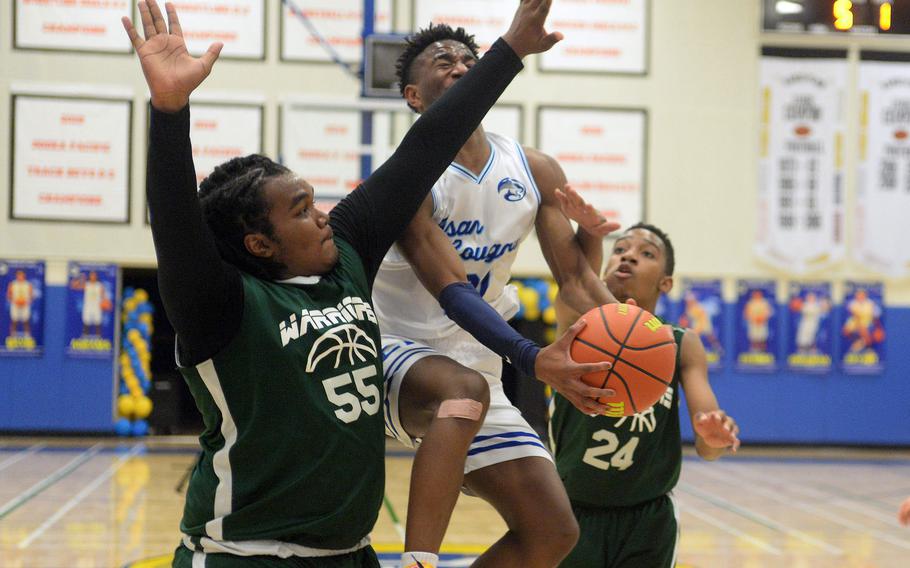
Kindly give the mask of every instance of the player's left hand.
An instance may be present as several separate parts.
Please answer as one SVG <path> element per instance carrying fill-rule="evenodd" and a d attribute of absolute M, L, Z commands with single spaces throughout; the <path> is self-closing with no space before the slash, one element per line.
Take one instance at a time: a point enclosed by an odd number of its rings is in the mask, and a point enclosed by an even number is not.
<path fill-rule="evenodd" d="M 899 521 L 902 525 L 906 526 L 910 526 L 910 497 L 908 497 L 901 505 L 898 516 Z"/>
<path fill-rule="evenodd" d="M 576 190 L 568 184 L 562 189 L 557 188 L 555 193 L 563 211 L 569 218 L 576 222 L 590 234 L 603 237 L 620 228 L 619 223 L 609 221 L 595 209 L 593 205 L 586 202 Z"/>
<path fill-rule="evenodd" d="M 610 362 L 592 363 L 577 363 L 571 358 L 570 349 L 574 339 L 586 324 L 585 320 L 580 319 L 555 342 L 541 350 L 535 359 L 535 373 L 536 377 L 556 390 L 580 411 L 589 415 L 597 415 L 605 413 L 607 409 L 606 405 L 597 400 L 601 397 L 612 397 L 616 392 L 612 389 L 598 388 L 585 383 L 580 377 L 588 373 L 608 371 L 612 366 Z"/>
<path fill-rule="evenodd" d="M 738 437 L 739 429 L 734 419 L 721 410 L 717 410 L 709 412 L 700 412 L 695 415 L 693 425 L 695 431 L 710 448 L 730 448 L 732 452 L 736 452 L 740 445 Z"/>

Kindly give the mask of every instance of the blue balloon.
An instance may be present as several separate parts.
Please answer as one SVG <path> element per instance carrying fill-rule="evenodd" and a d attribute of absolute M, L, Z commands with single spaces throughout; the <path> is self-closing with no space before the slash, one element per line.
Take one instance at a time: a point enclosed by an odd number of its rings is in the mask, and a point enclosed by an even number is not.
<path fill-rule="evenodd" d="M 127 299 L 133 295 L 135 291 L 135 288 L 131 286 L 128 286 L 123 289 L 123 295 L 124 299 Z"/>
<path fill-rule="evenodd" d="M 129 436 L 132 430 L 132 425 L 129 419 L 125 418 L 119 418 L 114 424 L 114 429 L 115 433 L 119 436 Z"/>
<path fill-rule="evenodd" d="M 539 304 L 540 310 L 541 312 L 551 305 L 548 295 L 549 283 L 542 279 L 532 279 L 527 282 L 527 285 L 538 291 L 540 299 Z"/>
<path fill-rule="evenodd" d="M 132 427 L 132 436 L 144 436 L 148 434 L 149 428 L 148 422 L 146 420 L 138 419 L 133 422 Z"/>
<path fill-rule="evenodd" d="M 123 380 L 120 383 L 119 390 L 119 394 L 123 395 L 124 394 L 129 394 L 129 389 Z"/>

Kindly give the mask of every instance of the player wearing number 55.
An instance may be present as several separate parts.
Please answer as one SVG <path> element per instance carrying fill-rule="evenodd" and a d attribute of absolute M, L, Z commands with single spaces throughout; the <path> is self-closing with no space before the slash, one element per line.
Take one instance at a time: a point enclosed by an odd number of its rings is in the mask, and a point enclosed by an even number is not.
<path fill-rule="evenodd" d="M 739 445 L 737 424 L 720 409 L 708 380 L 706 354 L 697 332 L 673 326 L 673 333 L 678 346 L 676 372 L 663 397 L 651 408 L 633 415 L 615 418 L 608 416 L 589 417 L 579 412 L 557 393 L 551 406 L 551 437 L 559 473 L 564 482 L 581 530 L 579 543 L 561 566 L 575 568 L 669 568 L 674 565 L 678 540 L 678 513 L 670 493 L 678 481 L 682 461 L 679 410 L 679 389 L 684 389 L 690 418 L 696 435 L 697 454 L 707 460 L 715 460 L 728 450 L 735 451 Z M 622 302 L 634 300 L 641 308 L 653 313 L 660 296 L 672 290 L 675 259 L 672 243 L 665 233 L 653 225 L 637 224 L 625 231 L 614 243 L 603 277 L 611 292 Z M 599 269 L 602 256 L 601 239 L 585 238 L 584 242 L 593 266 Z M 557 319 L 562 328 L 578 317 L 557 298 Z"/>
<path fill-rule="evenodd" d="M 177 332 L 178 362 L 204 420 L 200 457 L 190 477 L 181 528 L 184 537 L 175 554 L 174 566 L 379 567 L 368 538 L 381 507 L 384 484 L 384 449 L 380 331 L 370 301 L 371 285 L 383 257 L 459 149 L 522 66 L 521 57 L 548 48 L 532 10 L 521 11 L 512 27 L 438 104 L 413 125 L 393 156 L 336 206 L 330 217 L 314 206 L 314 187 L 282 166 L 259 154 L 236 158 L 218 166 L 197 191 L 190 137 L 189 95 L 209 75 L 222 47 L 215 43 L 198 59 L 188 54 L 174 5 L 166 4 L 167 18 L 154 0 L 139 2 L 144 40 L 127 17 L 122 21 L 138 56 L 151 96 L 147 175 L 147 191 L 161 293 L 168 318 Z"/>

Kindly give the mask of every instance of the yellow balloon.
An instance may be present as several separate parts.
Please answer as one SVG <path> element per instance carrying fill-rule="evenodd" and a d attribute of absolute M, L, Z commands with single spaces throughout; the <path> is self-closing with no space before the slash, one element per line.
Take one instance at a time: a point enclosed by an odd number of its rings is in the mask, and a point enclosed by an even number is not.
<path fill-rule="evenodd" d="M 543 311 L 542 318 L 544 322 L 549 325 L 552 325 L 556 323 L 556 314 L 554 306 L 549 306 Z"/>
<path fill-rule="evenodd" d="M 558 287 L 555 282 L 550 282 L 547 292 L 547 296 L 551 303 L 554 301 L 558 293 Z"/>
<path fill-rule="evenodd" d="M 153 408 L 152 401 L 146 396 L 143 395 L 136 398 L 135 403 L 135 414 L 138 419 L 144 419 L 148 417 L 151 412 Z"/>
<path fill-rule="evenodd" d="M 143 303 L 147 301 L 149 297 L 147 292 L 143 289 L 136 289 L 132 297 L 139 303 Z"/>
<path fill-rule="evenodd" d="M 131 419 L 136 409 L 134 397 L 125 394 L 119 396 L 117 400 L 117 410 L 120 416 L 126 418 Z"/>
<path fill-rule="evenodd" d="M 136 310 L 137 304 L 134 298 L 131 298 L 123 302 L 124 311 L 128 314 Z"/>
<path fill-rule="evenodd" d="M 136 340 L 137 339 L 141 339 L 141 333 L 136 329 L 130 329 L 127 333 L 127 338 L 132 342 Z"/>

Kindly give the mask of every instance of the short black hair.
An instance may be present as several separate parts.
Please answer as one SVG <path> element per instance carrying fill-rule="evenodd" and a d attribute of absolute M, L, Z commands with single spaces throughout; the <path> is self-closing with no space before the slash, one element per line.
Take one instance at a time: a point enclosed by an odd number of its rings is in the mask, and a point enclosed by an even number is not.
<path fill-rule="evenodd" d="M 635 229 L 643 229 L 648 231 L 660 238 L 664 245 L 665 251 L 665 275 L 672 276 L 675 269 L 675 254 L 672 242 L 667 234 L 659 228 L 651 224 L 640 222 L 629 227 L 624 233 L 627 233 Z"/>
<path fill-rule="evenodd" d="M 200 184 L 199 197 L 202 210 L 206 223 L 214 235 L 219 253 L 225 261 L 248 273 L 263 279 L 274 279 L 280 276 L 285 267 L 280 263 L 250 254 L 244 243 L 244 237 L 250 233 L 259 232 L 277 242 L 274 227 L 268 218 L 269 208 L 262 189 L 269 178 L 290 174 L 289 169 L 262 155 L 252 154 L 241 157 L 237 157 L 219 165 Z"/>
<path fill-rule="evenodd" d="M 428 46 L 439 41 L 452 40 L 460 42 L 470 49 L 475 58 L 479 58 L 479 48 L 475 41 L 474 35 L 468 34 L 462 26 L 455 29 L 446 24 L 436 24 L 430 23 L 428 27 L 420 30 L 406 38 L 406 47 L 396 62 L 396 75 L 398 79 L 400 93 L 404 96 L 406 86 L 411 83 L 411 68 L 414 61 Z"/>

